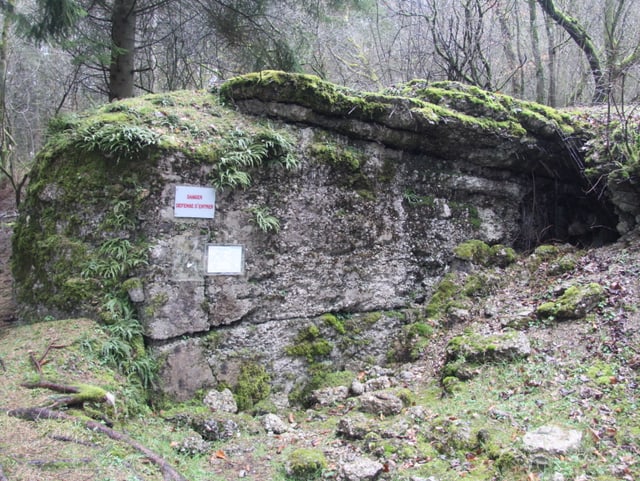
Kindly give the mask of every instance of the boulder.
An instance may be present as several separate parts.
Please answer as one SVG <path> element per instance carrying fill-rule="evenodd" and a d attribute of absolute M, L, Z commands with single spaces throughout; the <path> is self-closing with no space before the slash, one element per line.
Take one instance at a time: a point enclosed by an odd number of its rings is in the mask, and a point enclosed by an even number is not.
<path fill-rule="evenodd" d="M 289 427 L 280 417 L 275 414 L 269 413 L 264 416 L 262 420 L 262 424 L 266 431 L 275 434 L 282 434 L 288 431 Z"/>
<path fill-rule="evenodd" d="M 590 283 L 586 285 L 576 285 L 568 287 L 559 298 L 554 301 L 544 303 L 538 306 L 536 312 L 538 317 L 543 318 L 552 318 L 557 320 L 576 319 L 582 318 L 607 297 L 604 289 L 600 284 L 594 283 Z"/>
<path fill-rule="evenodd" d="M 336 431 L 337 435 L 347 439 L 355 440 L 364 439 L 367 434 L 375 428 L 374 422 L 369 418 L 361 414 L 357 413 L 341 418 L 338 423 Z"/>
<path fill-rule="evenodd" d="M 387 416 L 399 414 L 403 408 L 403 401 L 393 393 L 385 391 L 373 391 L 369 392 L 366 392 L 358 398 L 360 402 L 360 409 L 364 412 L 377 415 L 382 415 Z"/>
<path fill-rule="evenodd" d="M 328 406 L 347 399 L 349 395 L 349 388 L 345 386 L 339 386 L 335 387 L 329 387 L 313 391 L 310 397 L 311 404 L 316 404 L 320 406 Z"/>
<path fill-rule="evenodd" d="M 384 467 L 380 462 L 362 457 L 358 457 L 352 461 L 345 463 L 340 466 L 340 471 L 342 478 L 346 481 L 368 481 L 375 480 L 384 469 Z"/>
<path fill-rule="evenodd" d="M 224 389 L 223 391 L 211 390 L 209 391 L 203 401 L 211 410 L 215 412 L 217 411 L 230 413 L 234 414 L 238 412 L 238 408 L 232 392 L 228 389 Z"/>
<path fill-rule="evenodd" d="M 192 428 L 202 436 L 202 438 L 208 441 L 223 441 L 237 437 L 240 433 L 240 427 L 233 419 L 219 419 L 209 418 L 199 419 L 197 418 L 192 421 Z"/>
<path fill-rule="evenodd" d="M 464 358 L 467 362 L 478 363 L 488 362 L 511 361 L 528 357 L 532 351 L 528 337 L 523 332 L 517 331 L 507 331 L 507 332 L 488 335 L 477 333 L 465 333 L 453 338 L 448 342 L 446 350 L 448 362 Z"/>

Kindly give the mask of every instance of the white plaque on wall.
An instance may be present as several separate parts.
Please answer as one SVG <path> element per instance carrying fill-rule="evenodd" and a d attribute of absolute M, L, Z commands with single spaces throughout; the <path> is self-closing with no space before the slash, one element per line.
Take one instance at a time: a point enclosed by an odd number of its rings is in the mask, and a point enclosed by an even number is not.
<path fill-rule="evenodd" d="M 174 206 L 174 213 L 175 217 L 206 218 L 214 218 L 215 206 L 215 190 L 211 187 L 183 186 L 176 186 Z"/>
<path fill-rule="evenodd" d="M 244 271 L 244 249 L 242 245 L 210 245 L 207 246 L 206 265 L 206 275 L 241 275 Z"/>

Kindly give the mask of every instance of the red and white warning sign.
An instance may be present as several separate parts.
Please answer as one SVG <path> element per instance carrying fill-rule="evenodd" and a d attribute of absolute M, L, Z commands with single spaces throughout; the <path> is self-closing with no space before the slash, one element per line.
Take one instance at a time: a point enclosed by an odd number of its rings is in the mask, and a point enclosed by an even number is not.
<path fill-rule="evenodd" d="M 215 206 L 215 192 L 214 188 L 210 187 L 182 186 L 176 186 L 174 209 L 174 217 L 205 218 L 214 218 Z"/>

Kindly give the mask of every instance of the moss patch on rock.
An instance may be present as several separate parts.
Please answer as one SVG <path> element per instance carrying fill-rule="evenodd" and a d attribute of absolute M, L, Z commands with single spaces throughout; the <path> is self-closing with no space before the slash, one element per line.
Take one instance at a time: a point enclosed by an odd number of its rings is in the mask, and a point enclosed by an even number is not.
<path fill-rule="evenodd" d="M 560 320 L 577 319 L 585 317 L 587 313 L 600 303 L 604 301 L 606 296 L 604 288 L 600 284 L 594 283 L 590 283 L 586 285 L 576 285 L 568 287 L 559 298 L 551 302 L 546 302 L 538 306 L 536 313 L 539 318 Z"/>
<path fill-rule="evenodd" d="M 292 451 L 289 455 L 286 464 L 287 471 L 295 480 L 304 481 L 310 481 L 321 478 L 322 473 L 328 466 L 327 460 L 323 452 L 317 449 L 303 448 L 299 448 Z"/>
<path fill-rule="evenodd" d="M 497 244 L 490 246 L 481 240 L 474 239 L 458 244 L 454 250 L 454 256 L 458 259 L 466 261 L 483 266 L 494 266 L 505 267 L 512 263 L 517 259 L 517 255 L 514 249 L 501 244 Z"/>
<path fill-rule="evenodd" d="M 331 126 L 348 135 L 377 141 L 392 147 L 412 151 L 422 150 L 446 158 L 465 157 L 472 161 L 474 156 L 461 152 L 460 139 L 480 150 L 491 148 L 509 142 L 514 149 L 503 153 L 513 162 L 516 150 L 524 154 L 520 161 L 529 156 L 535 157 L 539 154 L 530 148 L 539 141 L 552 150 L 554 143 L 564 144 L 569 135 L 576 137 L 581 125 L 569 116 L 537 104 L 522 101 L 454 83 L 441 83 L 434 85 L 422 80 L 376 93 L 359 92 L 324 81 L 315 76 L 274 71 L 263 71 L 234 78 L 224 83 L 220 89 L 220 96 L 226 102 L 258 112 L 260 103 L 273 115 L 275 109 L 282 117 L 298 121 L 302 116 L 306 122 L 326 127 Z M 277 105 L 285 106 L 293 104 L 311 111 L 303 114 L 298 110 L 294 113 L 272 108 Z M 565 164 L 562 170 L 575 172 L 575 166 Z M 498 152 L 493 150 L 493 160 L 500 162 Z M 521 139 L 527 137 L 531 142 L 522 143 Z M 253 101 L 249 106 L 245 101 Z"/>
<path fill-rule="evenodd" d="M 254 362 L 250 362 L 242 365 L 238 379 L 234 391 L 234 395 L 239 411 L 245 411 L 250 410 L 253 406 L 267 398 L 271 391 L 270 383 L 271 379 L 265 367 Z"/>
<path fill-rule="evenodd" d="M 455 377 L 462 380 L 466 380 L 475 376 L 477 367 L 485 363 L 500 362 L 511 362 L 528 357 L 531 351 L 529 341 L 523 332 L 515 331 L 510 331 L 488 335 L 480 334 L 469 330 L 450 339 L 446 347 L 446 363 L 442 372 L 442 378 L 446 389 L 451 390 L 454 383 L 448 378 Z"/>

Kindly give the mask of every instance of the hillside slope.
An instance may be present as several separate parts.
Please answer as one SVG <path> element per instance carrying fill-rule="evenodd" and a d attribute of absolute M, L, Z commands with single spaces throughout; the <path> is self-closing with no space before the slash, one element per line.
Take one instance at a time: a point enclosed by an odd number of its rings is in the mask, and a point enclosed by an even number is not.
<path fill-rule="evenodd" d="M 493 287 L 472 298 L 487 316 L 468 320 L 460 313 L 454 324 L 432 323 L 430 336 L 418 360 L 388 369 L 374 368 L 353 377 L 402 396 L 405 405 L 397 415 L 363 409 L 362 394 L 304 410 L 276 411 L 284 427 L 276 433 L 266 431 L 264 410 L 255 410 L 255 415 L 214 412 L 201 403 L 202 398 L 186 405 L 165 406 L 163 410 L 146 409 L 129 396 L 134 390 L 87 347 L 101 336 L 98 327 L 89 320 L 45 322 L 1 331 L 0 358 L 5 363 L 0 387 L 3 411 L 0 415 L 0 464 L 8 480 L 162 479 L 159 470 L 129 446 L 83 428 L 80 421 L 24 421 L 8 415 L 6 409 L 44 405 L 51 401 L 49 391 L 25 389 L 19 384 L 37 377 L 29 358 L 31 351 L 38 358 L 52 342 L 66 347 L 49 351 L 43 377 L 61 382 L 94 383 L 117 394 L 117 414 L 102 405 L 93 408 L 115 420 L 115 426 L 162 455 L 189 480 L 268 479 L 317 479 L 319 472 L 296 465 L 299 454 L 325 456 L 319 465 L 326 479 L 416 479 L 497 479 L 634 480 L 639 476 L 640 415 L 638 409 L 640 318 L 638 311 L 640 259 L 637 238 L 629 238 L 610 246 L 584 251 L 565 246 L 522 257 L 507 268 L 475 267 L 472 274 L 494 280 Z M 446 344 L 459 333 L 503 330 L 506 320 L 519 320 L 519 329 L 530 339 L 531 352 L 527 360 L 476 363 L 469 380 L 458 382 L 447 394 L 440 381 Z M 582 319 L 559 321 L 530 317 L 541 302 L 555 298 L 570 285 L 586 285 L 594 282 L 604 287 L 606 295 Z M 574 452 L 532 454 L 525 451 L 522 440 L 528 431 L 551 424 L 582 433 L 582 441 Z M 206 442 L 194 429 L 204 420 L 230 425 L 232 436 Z M 353 462 L 360 466 L 359 474 L 354 474 Z"/>

